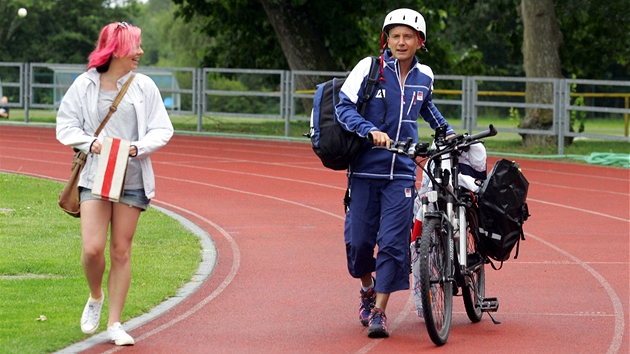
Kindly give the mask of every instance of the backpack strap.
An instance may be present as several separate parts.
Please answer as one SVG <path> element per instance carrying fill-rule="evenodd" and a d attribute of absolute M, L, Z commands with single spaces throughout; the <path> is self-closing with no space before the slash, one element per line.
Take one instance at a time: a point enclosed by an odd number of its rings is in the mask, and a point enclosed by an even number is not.
<path fill-rule="evenodd" d="M 493 269 L 498 271 L 498 270 L 502 269 L 503 263 L 503 261 L 500 262 L 500 265 L 497 269 L 497 267 L 494 263 L 493 261 L 488 258 L 488 260 Z"/>
<path fill-rule="evenodd" d="M 522 228 L 521 229 L 520 236 L 518 240 L 517 241 L 516 246 L 516 250 L 515 254 L 514 259 L 517 259 L 518 257 L 520 245 L 520 241 L 523 240 L 525 240 L 524 235 Z"/>
<path fill-rule="evenodd" d="M 527 203 L 524 203 L 522 207 L 520 218 L 520 227 L 521 225 L 520 232 L 520 236 L 517 242 L 516 251 L 516 253 L 514 259 L 517 259 L 519 251 L 520 242 L 521 240 L 525 240 L 523 228 L 522 227 L 524 223 L 528 218 L 530 216 Z"/>
<path fill-rule="evenodd" d="M 373 97 L 379 87 L 379 65 L 376 57 L 371 57 L 372 61 L 371 63 L 369 75 L 365 85 L 362 103 L 359 110 L 360 115 L 364 116 L 365 111 L 367 102 L 371 97 Z"/>
<path fill-rule="evenodd" d="M 369 73 L 368 78 L 365 84 L 364 91 L 362 98 L 363 99 L 358 111 L 361 116 L 364 116 L 368 100 L 373 97 L 377 90 L 380 89 L 379 76 L 379 62 L 377 57 L 371 57 L 372 60 Z M 350 182 L 353 172 L 353 166 L 356 162 L 361 154 L 359 151 L 353 158 L 350 164 L 349 169 L 348 184 L 343 201 L 344 207 L 344 213 L 348 212 L 351 199 L 351 187 Z"/>

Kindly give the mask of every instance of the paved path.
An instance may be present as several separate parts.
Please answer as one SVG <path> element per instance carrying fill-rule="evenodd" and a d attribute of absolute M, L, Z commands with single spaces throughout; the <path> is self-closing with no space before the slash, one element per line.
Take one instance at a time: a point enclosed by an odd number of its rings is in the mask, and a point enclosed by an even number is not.
<path fill-rule="evenodd" d="M 501 300 L 497 318 L 503 323 L 495 326 L 486 315 L 477 325 L 467 319 L 460 296 L 455 299 L 452 331 L 447 344 L 438 348 L 430 341 L 421 318 L 416 317 L 409 291 L 393 293 L 387 311 L 391 335 L 388 339 L 369 339 L 357 319 L 358 283 L 346 273 L 344 248 L 342 199 L 346 182 L 344 174 L 322 168 L 308 144 L 177 135 L 153 158 L 157 179 L 157 195 L 152 204 L 179 214 L 211 238 L 217 257 L 208 279 L 166 312 L 141 323 L 130 321 L 136 346 L 123 348 L 98 342 L 100 337 L 93 337 L 85 353 L 249 353 L 364 353 L 373 352 L 406 353 L 428 350 L 441 353 L 628 353 L 629 306 L 630 170 L 522 159 L 518 160 L 530 184 L 528 202 L 532 216 L 525 226 L 526 241 L 521 243 L 519 259 L 507 261 L 501 271 L 486 270 L 486 293 Z M 71 152 L 55 140 L 54 129 L 0 125 L 0 170 L 62 180 L 68 177 Z"/>

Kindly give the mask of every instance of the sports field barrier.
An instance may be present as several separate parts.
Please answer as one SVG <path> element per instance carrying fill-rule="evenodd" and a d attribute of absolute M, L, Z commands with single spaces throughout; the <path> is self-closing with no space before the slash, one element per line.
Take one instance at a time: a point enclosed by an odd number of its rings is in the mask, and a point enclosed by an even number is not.
<path fill-rule="evenodd" d="M 490 112 L 500 118 L 506 118 L 513 112 L 523 117 L 526 110 L 536 108 L 550 110 L 554 113 L 551 130 L 522 129 L 514 128 L 499 127 L 499 132 L 507 132 L 558 136 L 558 154 L 564 154 L 564 137 L 612 140 L 628 142 L 630 106 L 630 81 L 504 77 L 436 75 L 436 86 L 434 92 L 434 101 L 456 130 L 470 133 L 488 128 L 477 124 L 477 118 L 485 116 Z M 297 90 L 297 76 L 311 76 L 323 81 L 333 77 L 346 77 L 347 72 L 298 71 L 212 68 L 169 68 L 140 66 L 137 71 L 149 75 L 158 85 L 167 108 L 172 115 L 189 115 L 197 117 L 196 130 L 202 131 L 204 117 L 212 116 L 219 117 L 277 119 L 285 121 L 285 136 L 290 136 L 290 121 L 309 120 L 307 111 L 315 90 Z M 9 107 L 24 108 L 24 122 L 29 123 L 29 109 L 57 109 L 62 98 L 74 79 L 86 69 L 84 65 L 37 63 L 0 63 L 0 94 L 10 97 Z M 616 121 L 623 117 L 624 127 L 596 134 L 574 131 L 571 118 L 583 117 L 587 115 L 600 119 L 611 119 Z M 529 84 L 546 84 L 553 98 L 551 103 L 525 102 L 525 87 Z"/>

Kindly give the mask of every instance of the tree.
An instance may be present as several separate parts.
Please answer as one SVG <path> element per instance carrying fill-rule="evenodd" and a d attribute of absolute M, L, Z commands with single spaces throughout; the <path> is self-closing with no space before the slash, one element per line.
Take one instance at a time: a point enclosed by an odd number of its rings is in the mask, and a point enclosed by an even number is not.
<path fill-rule="evenodd" d="M 330 53 L 325 46 L 323 41 L 305 6 L 292 6 L 290 0 L 277 1 L 271 0 L 260 0 L 260 1 L 275 32 L 285 57 L 291 70 L 334 71 L 336 66 Z M 297 85 L 298 89 L 309 89 L 316 86 L 322 79 L 311 76 L 297 76 Z"/>
<path fill-rule="evenodd" d="M 142 59 L 142 64 L 166 67 L 202 67 L 204 57 L 213 43 L 212 38 L 200 32 L 203 22 L 200 16 L 194 16 L 187 24 L 180 18 L 175 17 L 176 6 L 170 0 L 151 0 L 143 11 L 135 20 L 136 25 L 142 28 L 142 46 L 145 53 Z"/>
<path fill-rule="evenodd" d="M 553 0 L 521 0 L 521 14 L 524 30 L 522 51 L 523 55 L 523 66 L 527 77 L 540 78 L 562 78 L 562 68 L 560 60 L 559 50 L 562 43 L 562 36 L 556 18 Z M 550 129 L 553 123 L 553 110 L 536 108 L 527 110 L 525 117 L 518 127 L 529 129 Z M 548 83 L 527 82 L 526 87 L 526 102 L 531 103 L 549 104 L 553 103 L 554 97 L 553 85 Z M 523 134 L 523 143 L 528 146 L 537 145 L 545 145 L 555 142 L 555 136 Z"/>
<path fill-rule="evenodd" d="M 0 12 L 4 14 L 0 19 L 0 60 L 7 62 L 41 62 L 64 63 L 86 63 L 89 53 L 93 50 L 101 28 L 108 23 L 130 19 L 138 10 L 136 2 L 132 0 L 127 1 L 127 7 L 110 7 L 112 1 L 94 0 L 59 0 L 55 1 L 39 0 L 0 0 Z M 24 18 L 17 17 L 17 10 L 22 7 L 26 8 L 29 14 Z"/>
<path fill-rule="evenodd" d="M 578 0 L 554 0 L 557 21 L 563 36 L 563 44 L 560 49 L 560 55 L 564 76 L 601 80 L 620 79 L 630 79 L 630 14 L 627 1 L 610 0 L 606 2 Z"/>
<path fill-rule="evenodd" d="M 238 1 L 216 0 L 209 2 L 202 0 L 173 0 L 179 7 L 177 14 L 189 22 L 197 15 L 205 20 L 202 31 L 214 39 L 214 44 L 209 50 L 203 64 L 210 67 L 225 67 L 331 71 L 349 71 L 362 58 L 369 55 L 378 55 L 380 48 L 380 30 L 386 13 L 395 8 L 402 7 L 418 8 L 418 1 L 394 1 L 374 0 L 370 1 L 350 0 L 343 1 L 329 0 L 310 1 L 302 0 L 242 0 Z M 456 62 L 448 41 L 440 41 L 438 35 L 429 40 L 430 53 L 422 56 L 436 72 L 447 73 L 442 70 Z M 427 20 L 429 33 L 437 33 L 442 25 L 446 11 L 421 10 Z M 312 89 L 322 80 L 316 77 L 298 76 L 298 89 Z"/>

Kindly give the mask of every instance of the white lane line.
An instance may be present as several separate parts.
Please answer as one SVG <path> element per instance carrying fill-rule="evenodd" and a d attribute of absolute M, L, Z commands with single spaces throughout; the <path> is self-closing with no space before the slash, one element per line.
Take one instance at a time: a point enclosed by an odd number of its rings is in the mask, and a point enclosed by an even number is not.
<path fill-rule="evenodd" d="M 208 187 L 225 190 L 233 192 L 238 193 L 255 196 L 257 197 L 270 199 L 285 203 L 300 206 L 321 213 L 343 220 L 345 219 L 345 216 L 336 214 L 325 210 L 310 206 L 306 204 L 264 194 L 256 193 L 227 187 L 203 182 L 162 176 L 156 176 L 156 178 L 166 179 L 186 183 L 201 185 Z"/>
<path fill-rule="evenodd" d="M 579 259 L 568 252 L 546 241 L 541 238 L 529 233 L 524 233 L 529 237 L 534 239 L 569 258 L 578 264 L 593 276 L 600 283 L 607 293 L 612 303 L 614 309 L 615 325 L 613 337 L 606 354 L 612 354 L 617 353 L 622 343 L 622 339 L 624 334 L 624 313 L 622 304 L 618 296 L 610 284 L 606 281 L 604 277 L 596 271 L 585 262 Z"/>
<path fill-rule="evenodd" d="M 603 176 L 587 174 L 579 174 L 571 172 L 565 172 L 550 170 L 543 170 L 537 169 L 525 168 L 524 170 L 525 172 L 529 171 L 542 173 L 545 174 L 553 174 L 566 175 L 572 177 L 578 177 L 587 178 L 600 179 L 618 181 L 625 181 L 627 182 L 630 178 L 630 171 L 628 171 L 628 178 L 623 178 Z M 607 167 L 605 166 L 598 166 L 601 167 Z M 590 166 L 592 165 L 587 165 Z"/>
<path fill-rule="evenodd" d="M 593 276 L 602 286 L 606 291 L 612 303 L 614 310 L 614 314 L 609 314 L 601 312 L 552 313 L 505 313 L 505 315 L 531 315 L 543 317 L 548 316 L 590 317 L 615 317 L 615 324 L 613 336 L 606 354 L 616 354 L 621 346 L 624 333 L 624 315 L 622 303 L 614 290 L 606 280 L 596 271 L 586 263 L 564 250 L 530 233 L 524 233 L 528 236 L 540 242 L 546 246 L 556 251 L 573 260 L 572 264 L 578 264 Z M 401 313 L 394 319 L 394 323 L 391 329 L 394 329 L 403 322 L 410 312 L 405 309 L 413 307 L 413 294 L 411 293 Z M 364 354 L 369 352 L 383 340 L 379 339 L 371 342 L 356 352 L 358 354 Z"/>
<path fill-rule="evenodd" d="M 569 206 L 563 204 L 559 204 L 540 200 L 531 198 L 527 198 L 527 202 L 531 201 L 554 206 L 559 207 L 565 208 L 582 212 L 600 216 L 624 222 L 630 223 L 630 220 L 621 218 L 607 214 L 597 212 L 585 209 Z"/>
<path fill-rule="evenodd" d="M 630 193 L 626 192 L 618 192 L 604 189 L 604 190 L 589 189 L 585 188 L 579 188 L 563 185 L 557 185 L 544 183 L 534 182 L 530 182 L 530 185 L 534 185 L 548 187 L 552 188 L 567 189 L 574 191 L 588 192 L 597 193 L 604 193 L 623 196 L 630 196 Z"/>
<path fill-rule="evenodd" d="M 345 190 L 347 187 L 339 187 L 328 184 L 313 182 L 291 178 L 281 177 L 271 175 L 267 175 L 255 173 L 230 170 L 207 167 L 192 166 L 183 164 L 168 164 L 171 165 L 184 167 L 206 171 L 212 171 L 224 173 L 229 173 L 233 174 L 250 176 L 270 179 L 284 181 L 307 184 L 316 186 L 320 187 L 331 188 L 339 190 Z"/>

